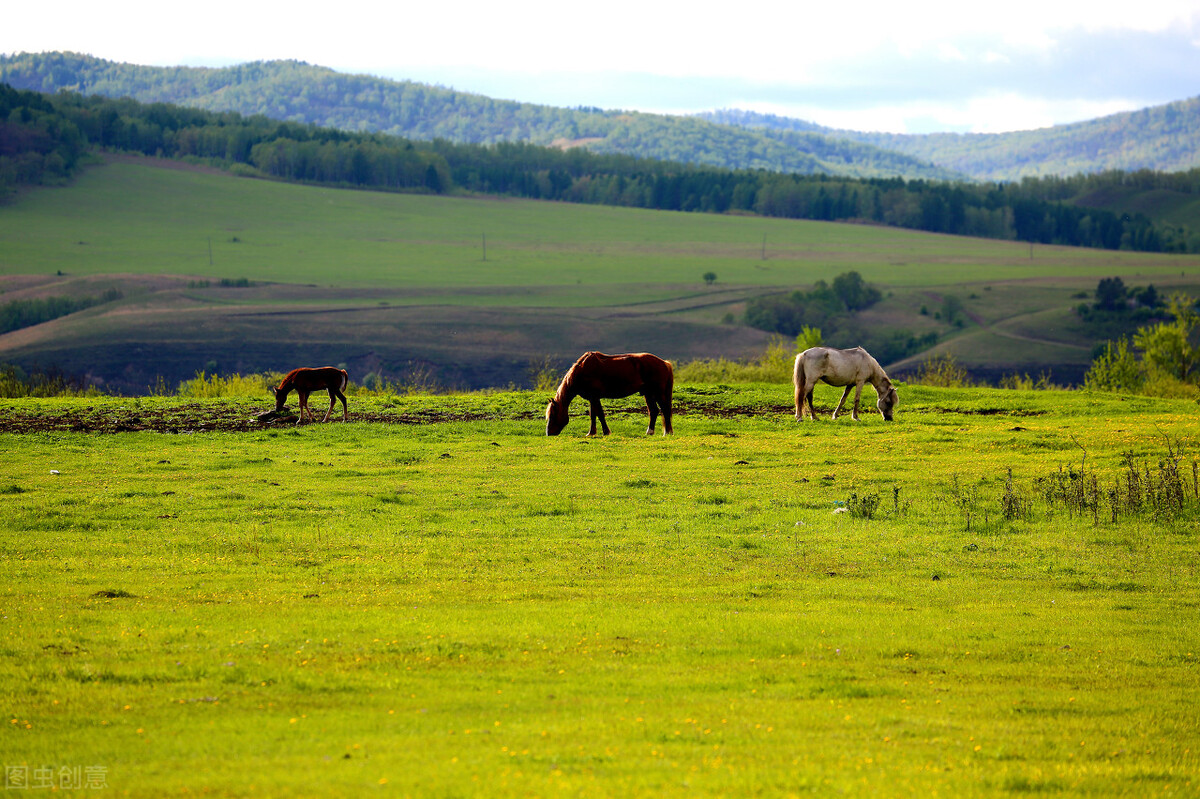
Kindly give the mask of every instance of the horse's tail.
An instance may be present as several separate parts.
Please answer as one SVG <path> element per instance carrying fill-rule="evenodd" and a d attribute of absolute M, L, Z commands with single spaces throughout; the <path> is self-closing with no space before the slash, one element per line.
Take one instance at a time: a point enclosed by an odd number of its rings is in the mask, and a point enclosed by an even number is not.
<path fill-rule="evenodd" d="M 805 353 L 800 353 L 795 357 L 793 372 L 795 418 L 800 421 L 803 417 L 803 408 L 808 388 L 806 384 L 805 373 Z"/>
<path fill-rule="evenodd" d="M 338 388 L 338 393 L 344 394 L 345 391 L 348 386 L 348 373 L 346 369 L 341 369 L 341 379 L 340 384 Z"/>

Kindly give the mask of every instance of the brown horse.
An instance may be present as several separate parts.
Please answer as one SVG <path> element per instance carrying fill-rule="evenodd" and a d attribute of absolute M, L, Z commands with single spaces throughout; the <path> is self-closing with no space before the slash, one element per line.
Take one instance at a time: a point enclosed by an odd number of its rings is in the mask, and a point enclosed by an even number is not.
<path fill-rule="evenodd" d="M 343 414 L 342 421 L 346 421 L 348 412 L 344 391 L 348 383 L 348 375 L 345 370 L 334 367 L 322 367 L 318 368 L 298 368 L 288 373 L 277 387 L 272 387 L 271 391 L 275 396 L 277 413 L 283 410 L 289 392 L 296 391 L 299 401 L 300 410 L 297 424 L 303 423 L 306 412 L 311 422 L 313 418 L 308 405 L 308 398 L 311 393 L 322 390 L 327 390 L 330 398 L 330 406 L 322 422 L 327 421 L 335 408 L 336 399 L 340 399 L 343 406 Z"/>
<path fill-rule="evenodd" d="M 832 415 L 833 420 L 841 412 L 851 389 L 855 389 L 852 419 L 858 420 L 859 401 L 863 385 L 870 382 L 877 394 L 877 408 L 886 421 L 891 421 L 898 398 L 897 392 L 881 366 L 867 351 L 860 347 L 846 350 L 823 347 L 812 347 L 796 356 L 794 368 L 795 416 L 797 421 L 803 420 L 803 407 L 807 403 L 810 417 L 815 421 L 816 417 L 812 404 L 813 388 L 818 381 L 846 389 Z"/>
<path fill-rule="evenodd" d="M 568 406 L 575 396 L 582 397 L 590 402 L 590 436 L 596 435 L 596 423 L 598 418 L 605 436 L 611 434 L 599 400 L 607 398 L 623 398 L 638 392 L 645 397 L 649 415 L 648 435 L 653 435 L 657 416 L 662 411 L 664 435 L 673 433 L 672 422 L 673 367 L 671 363 L 649 353 L 641 353 L 610 355 L 597 352 L 587 352 L 568 370 L 546 410 L 547 436 L 558 435 L 569 421 Z"/>

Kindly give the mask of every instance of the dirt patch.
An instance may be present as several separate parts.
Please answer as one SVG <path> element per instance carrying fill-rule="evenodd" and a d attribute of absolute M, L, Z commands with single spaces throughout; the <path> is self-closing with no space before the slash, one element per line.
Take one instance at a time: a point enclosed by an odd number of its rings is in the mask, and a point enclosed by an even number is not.
<path fill-rule="evenodd" d="M 183 402 L 160 408 L 78 406 L 58 408 L 23 407 L 18 405 L 0 408 L 0 433 L 72 432 L 98 434 L 141 432 L 188 434 L 211 432 L 241 433 L 298 429 L 289 410 L 282 417 L 258 419 L 264 408 L 208 402 Z M 465 410 L 453 408 L 425 407 L 405 410 L 350 411 L 349 422 L 391 425 L 423 425 L 458 422 L 513 421 L 541 424 L 544 419 L 540 410 L 498 412 L 494 410 Z M 789 402 L 752 405 L 729 405 L 701 399 L 675 399 L 674 416 L 719 419 L 792 416 L 795 410 Z M 1043 411 L 993 408 L 957 408 L 930 406 L 907 410 L 908 414 L 1028 417 L 1045 415 Z M 647 417 L 644 405 L 605 408 L 609 418 L 621 416 Z M 572 419 L 586 423 L 586 408 L 576 408 Z M 324 412 L 316 411 L 317 421 L 300 427 L 319 424 Z M 340 416 L 336 417 L 326 424 L 340 424 Z"/>
<path fill-rule="evenodd" d="M 120 409 L 68 409 L 36 410 L 10 409 L 0 417 L 0 433 L 68 432 L 99 433 L 150 432 L 176 434 L 187 434 L 205 432 L 247 432 L 271 429 L 292 429 L 296 425 L 285 416 L 282 420 L 260 422 L 244 409 L 204 403 L 187 403 L 167 409 L 154 410 Z M 421 410 L 413 412 L 385 412 L 351 413 L 350 421 L 384 424 L 425 424 L 493 420 L 497 418 L 495 414 Z M 533 419 L 537 416 L 531 413 L 512 418 Z"/>
<path fill-rule="evenodd" d="M 294 416 L 261 421 L 255 417 L 264 409 L 202 402 L 185 402 L 165 408 L 150 409 L 102 407 L 30 408 L 15 406 L 0 409 L 0 433 L 70 432 L 104 434 L 139 432 L 190 434 L 209 432 L 232 432 L 237 433 L 295 429 Z M 397 425 L 423 425 L 456 422 L 507 421 L 542 422 L 541 412 L 527 411 L 503 413 L 452 409 L 422 408 L 411 410 L 351 412 L 349 422 Z M 729 407 L 701 401 L 675 401 L 674 414 L 681 416 L 690 415 L 723 418 L 763 415 L 791 414 L 792 406 L 780 404 L 767 407 Z M 609 417 L 623 415 L 646 416 L 644 407 L 605 408 Z M 324 413 L 317 412 L 317 424 Z M 328 424 L 341 423 L 332 419 Z M 576 419 L 581 418 L 577 408 Z"/>

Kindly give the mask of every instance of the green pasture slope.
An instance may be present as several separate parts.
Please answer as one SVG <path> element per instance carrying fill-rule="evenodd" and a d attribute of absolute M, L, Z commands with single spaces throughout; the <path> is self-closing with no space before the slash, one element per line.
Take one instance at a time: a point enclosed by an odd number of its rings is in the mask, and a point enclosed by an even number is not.
<path fill-rule="evenodd" d="M 1091 291 L 1102 277 L 1119 276 L 1130 286 L 1153 283 L 1162 290 L 1199 290 L 1200 270 L 1195 258 L 1061 248 L 936 235 L 872 226 L 666 212 L 487 198 L 399 195 L 290 185 L 235 177 L 142 159 L 126 159 L 86 171 L 72 187 L 30 191 L 0 210 L 0 301 L 121 289 L 122 299 L 31 329 L 0 336 L 0 359 L 93 374 L 128 392 L 143 391 L 161 375 L 172 385 L 202 369 L 241 373 L 285 369 L 299 363 L 344 363 L 356 379 L 372 371 L 400 378 L 414 364 L 433 366 L 444 385 L 471 387 L 523 384 L 530 365 L 549 359 L 564 366 L 585 350 L 653 350 L 674 360 L 758 355 L 768 335 L 724 320 L 740 320 L 746 299 L 768 293 L 795 290 L 853 269 L 885 290 L 886 299 L 862 317 L 865 326 L 941 332 L 943 348 L 967 364 L 1034 372 L 1063 361 L 1086 367 L 1094 343 L 1065 324 L 1080 291 Z M 932 319 L 946 294 L 958 296 L 968 314 L 962 330 Z M 251 288 L 221 288 L 221 279 L 252 281 Z M 709 271 L 718 277 L 711 287 L 702 280 Z"/>
<path fill-rule="evenodd" d="M 783 386 L 680 386 L 676 436 L 647 438 L 637 402 L 613 403 L 613 437 L 588 441 L 580 405 L 562 437 L 544 438 L 536 393 L 351 400 L 352 422 L 236 433 L 97 433 L 56 431 L 68 417 L 135 424 L 174 414 L 249 416 L 261 402 L 97 399 L 0 402 L 0 428 L 43 431 L 2 434 L 0 602 L 3 764 L 55 784 L 78 767 L 121 796 L 698 796 L 1195 796 L 1200 790 L 1200 520 L 1194 482 L 1199 439 L 1195 403 L 1109 395 L 902 387 L 897 420 L 793 422 Z M 1095 477 L 1102 497 L 1132 464 L 1153 482 L 1172 452 L 1182 476 L 1185 510 L 1112 514 L 1108 500 L 1081 514 L 1045 499 L 1039 487 Z M 816 402 L 827 411 L 837 393 L 822 387 Z M 386 417 L 445 421 L 385 425 Z"/>

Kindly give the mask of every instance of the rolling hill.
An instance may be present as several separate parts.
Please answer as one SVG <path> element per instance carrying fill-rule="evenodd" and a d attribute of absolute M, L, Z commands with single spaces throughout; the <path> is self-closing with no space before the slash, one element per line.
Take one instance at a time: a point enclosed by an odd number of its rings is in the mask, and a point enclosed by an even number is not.
<path fill-rule="evenodd" d="M 125 393 L 145 393 L 161 377 L 169 387 L 197 373 L 279 371 L 298 365 L 345 364 L 357 383 L 372 374 L 410 384 L 466 388 L 528 384 L 539 365 L 563 369 L 584 350 L 650 350 L 677 361 L 760 355 L 770 335 L 740 324 L 747 300 L 802 288 L 854 269 L 884 293 L 880 303 L 854 317 L 834 343 L 845 347 L 902 331 L 938 334 L 932 353 L 951 352 L 980 377 L 1049 372 L 1059 383 L 1079 380 L 1096 342 L 1071 311 L 1102 277 L 1121 276 L 1129 286 L 1153 283 L 1162 293 L 1182 288 L 1196 294 L 1200 279 L 1194 260 L 1183 256 L 1059 247 L 923 233 L 898 228 L 491 198 L 381 193 L 251 180 L 171 161 L 125 156 L 85 171 L 68 187 L 27 190 L 2 209 L 0 219 L 0 303 L 68 296 L 111 298 L 72 314 L 0 335 L 0 360 L 30 369 L 55 367 Z M 936 317 L 951 296 L 963 309 L 962 325 Z"/>
<path fill-rule="evenodd" d="M 953 134 L 898 135 L 834 129 L 799 120 L 740 111 L 716 111 L 689 117 L 586 108 L 561 108 L 504 100 L 418 83 L 342 73 L 296 61 L 253 62 L 226 68 L 150 67 L 109 61 L 75 53 L 53 52 L 0 56 L 0 80 L 17 88 L 48 92 L 67 90 L 254 115 L 356 131 L 375 131 L 422 140 L 441 139 L 470 143 L 525 142 L 724 167 L 857 177 L 897 177 L 924 179 L 1018 180 L 1028 176 L 1068 175 L 1111 170 L 1181 171 L 1200 167 L 1200 97 L 1074 124 L 1002 134 Z"/>
<path fill-rule="evenodd" d="M 1035 130 L 992 134 L 945 133 L 917 135 L 874 133 L 832 129 L 789 118 L 738 111 L 720 111 L 699 115 L 709 121 L 757 130 L 768 136 L 819 135 L 854 141 L 905 154 L 981 180 L 1019 180 L 1025 177 L 1061 176 L 1115 170 L 1130 172 L 1141 170 L 1173 172 L 1200 168 L 1200 96 L 1189 99 L 1088 121 Z"/>
<path fill-rule="evenodd" d="M 593 151 L 730 168 L 861 177 L 899 177 L 943 180 L 963 176 L 907 155 L 840 138 L 802 132 L 766 135 L 742 127 L 716 124 L 694 117 L 680 117 L 615 110 L 569 109 L 502 100 L 409 81 L 388 80 L 365 75 L 350 75 L 296 61 L 255 62 L 227 68 L 150 67 L 113 62 L 71 52 L 0 56 L 0 82 L 21 89 L 52 93 L 63 90 L 225 111 L 362 132 L 379 132 L 421 140 L 443 139 L 464 143 L 524 142 L 565 147 L 583 146 Z"/>

